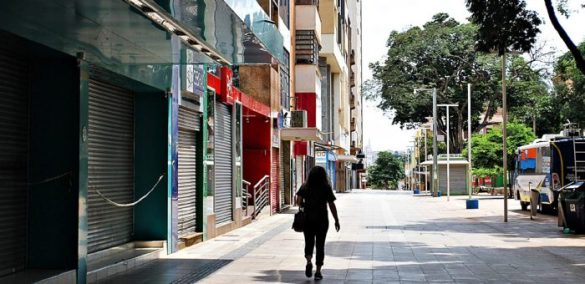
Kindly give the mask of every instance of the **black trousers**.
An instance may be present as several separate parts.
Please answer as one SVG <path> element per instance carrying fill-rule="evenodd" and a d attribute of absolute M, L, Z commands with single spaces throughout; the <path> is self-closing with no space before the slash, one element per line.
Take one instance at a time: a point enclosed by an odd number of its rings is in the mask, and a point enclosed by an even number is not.
<path fill-rule="evenodd" d="M 314 247 L 316 246 L 316 266 L 323 266 L 324 257 L 324 253 L 325 241 L 328 229 L 328 223 L 326 220 L 325 222 L 321 221 L 321 222 L 314 220 L 306 220 L 308 221 L 305 225 L 304 233 L 305 243 L 305 257 L 312 258 L 313 252 Z"/>

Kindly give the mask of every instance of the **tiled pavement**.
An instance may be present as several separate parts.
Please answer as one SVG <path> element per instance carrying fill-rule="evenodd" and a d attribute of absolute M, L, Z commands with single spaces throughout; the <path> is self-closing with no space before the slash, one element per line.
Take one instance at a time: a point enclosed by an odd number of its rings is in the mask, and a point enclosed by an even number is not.
<path fill-rule="evenodd" d="M 347 194 L 339 194 L 337 202 L 341 221 L 341 232 L 335 232 L 331 225 L 327 240 L 323 283 L 418 283 L 422 282 L 455 283 L 585 283 L 585 237 L 563 234 L 556 225 L 556 217 L 539 215 L 535 221 L 531 221 L 514 200 L 509 200 L 510 210 L 509 223 L 503 223 L 503 198 L 482 197 L 479 210 L 465 210 L 465 197 L 454 197 L 448 202 L 445 197 L 414 196 L 399 192 L 355 191 Z M 303 241 L 302 235 L 291 230 L 292 214 L 282 214 L 256 221 L 250 225 L 214 239 L 189 248 L 128 273 L 111 278 L 109 283 L 241 283 L 260 282 L 283 283 L 312 283 L 304 275 Z"/>

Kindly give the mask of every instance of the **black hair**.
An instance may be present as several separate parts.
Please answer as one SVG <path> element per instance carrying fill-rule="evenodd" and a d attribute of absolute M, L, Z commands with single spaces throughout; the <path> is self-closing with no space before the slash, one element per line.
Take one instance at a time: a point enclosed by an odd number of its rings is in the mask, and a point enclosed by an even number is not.
<path fill-rule="evenodd" d="M 309 191 L 310 192 L 316 190 L 332 190 L 328 179 L 327 174 L 324 168 L 320 166 L 314 166 L 310 171 L 308 177 L 307 176 L 306 186 Z"/>

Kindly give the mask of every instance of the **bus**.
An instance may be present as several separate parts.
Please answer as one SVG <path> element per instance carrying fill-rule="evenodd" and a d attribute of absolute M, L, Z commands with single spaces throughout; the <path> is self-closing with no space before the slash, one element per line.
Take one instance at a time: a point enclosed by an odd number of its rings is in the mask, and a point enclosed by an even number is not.
<path fill-rule="evenodd" d="M 557 209 L 559 190 L 564 186 L 574 181 L 585 180 L 585 137 L 571 137 L 556 135 L 551 138 L 545 139 L 539 139 L 530 144 L 519 147 L 516 151 L 515 160 L 515 168 L 513 180 L 513 190 L 515 199 L 519 201 L 522 209 L 526 211 L 530 203 L 531 190 L 535 190 L 539 192 L 539 197 L 537 202 L 538 210 L 542 212 Z"/>

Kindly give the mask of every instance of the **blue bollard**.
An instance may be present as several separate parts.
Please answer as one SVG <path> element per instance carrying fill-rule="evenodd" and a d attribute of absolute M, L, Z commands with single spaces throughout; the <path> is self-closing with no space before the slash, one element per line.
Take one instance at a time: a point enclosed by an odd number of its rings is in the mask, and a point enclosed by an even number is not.
<path fill-rule="evenodd" d="M 467 200 L 466 201 L 466 209 L 478 209 L 479 205 L 479 200 L 477 199 L 469 199 Z"/>
<path fill-rule="evenodd" d="M 441 197 L 442 196 L 442 192 L 440 191 L 437 192 L 437 197 Z"/>

